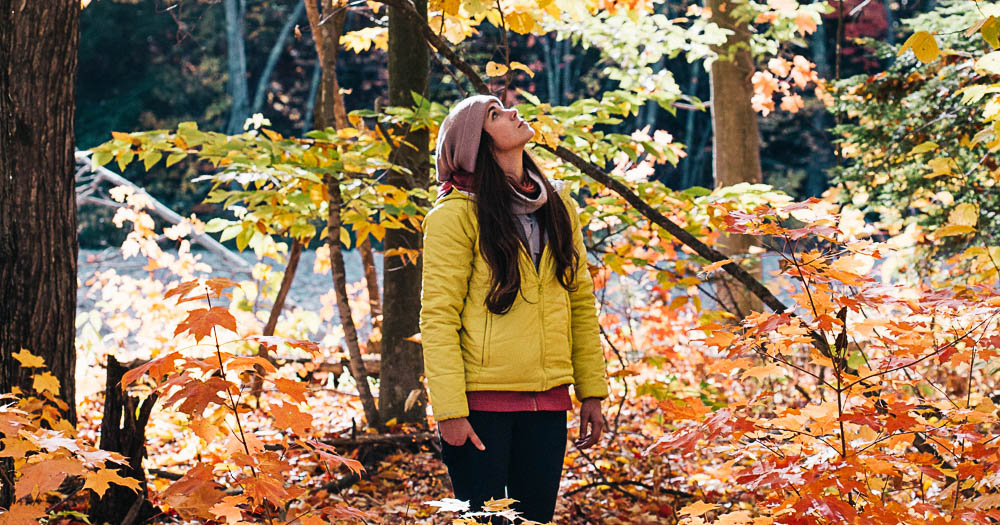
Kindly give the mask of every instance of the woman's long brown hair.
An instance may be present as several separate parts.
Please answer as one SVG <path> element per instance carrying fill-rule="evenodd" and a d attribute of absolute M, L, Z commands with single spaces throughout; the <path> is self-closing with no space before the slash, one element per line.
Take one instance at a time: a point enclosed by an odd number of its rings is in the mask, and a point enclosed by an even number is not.
<path fill-rule="evenodd" d="M 519 249 L 522 242 L 518 224 L 511 210 L 515 191 L 508 182 L 493 154 L 493 140 L 484 130 L 481 136 L 473 180 L 477 206 L 477 216 L 479 227 L 479 250 L 491 271 L 491 285 L 486 300 L 486 306 L 493 314 L 503 314 L 509 311 L 520 291 L 521 277 L 518 263 Z M 548 197 L 545 204 L 539 209 L 538 216 L 541 228 L 547 235 L 547 242 L 556 264 L 556 275 L 559 282 L 567 291 L 575 290 L 575 271 L 582 255 L 577 253 L 573 240 L 572 226 L 568 212 L 562 200 L 546 177 L 542 176 L 543 185 Z M 523 164 L 525 169 L 541 174 L 537 166 L 528 154 L 524 151 Z"/>

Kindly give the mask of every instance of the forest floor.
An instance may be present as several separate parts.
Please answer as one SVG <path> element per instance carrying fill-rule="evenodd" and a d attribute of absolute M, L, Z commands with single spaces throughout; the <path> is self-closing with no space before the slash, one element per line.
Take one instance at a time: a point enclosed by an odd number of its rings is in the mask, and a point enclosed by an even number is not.
<path fill-rule="evenodd" d="M 672 463 L 668 457 L 643 453 L 662 433 L 662 423 L 656 419 L 656 401 L 650 397 L 634 395 L 642 374 L 656 374 L 657 370 L 647 370 L 638 376 L 620 378 L 614 382 L 612 397 L 605 401 L 604 412 L 609 426 L 600 444 L 583 452 L 571 444 L 578 435 L 578 405 L 569 416 L 569 434 L 555 522 L 569 524 L 667 523 L 676 521 L 675 511 L 695 499 L 682 468 Z M 448 523 L 459 514 L 445 511 L 440 512 L 428 502 L 452 497 L 447 471 L 436 448 L 426 443 L 401 447 L 337 447 L 340 454 L 363 461 L 369 467 L 361 480 L 342 489 L 323 491 L 318 488 L 348 474 L 346 468 L 326 474 L 303 464 L 303 487 L 312 487 L 315 492 L 305 501 L 318 505 L 340 502 L 373 514 L 375 523 Z M 153 495 L 163 490 L 171 483 L 170 478 L 183 474 L 200 461 L 212 461 L 225 455 L 221 447 L 207 446 L 190 430 L 188 416 L 158 405 L 147 427 L 148 457 L 144 464 L 150 474 Z M 312 437 L 322 440 L 350 436 L 352 427 L 364 419 L 364 413 L 352 381 L 344 375 L 338 385 L 332 376 L 310 386 L 310 413 L 314 416 Z M 290 302 L 299 309 L 321 309 L 318 290 L 329 290 L 329 273 L 313 273 L 314 251 L 304 252 L 290 295 Z M 114 268 L 116 272 L 138 278 L 148 275 L 143 257 L 125 260 L 113 253 L 81 250 L 79 264 L 80 283 L 85 283 L 96 272 Z M 102 378 L 87 377 L 92 389 L 83 388 L 78 400 L 81 435 L 97 442 L 102 414 Z M 266 443 L 279 443 L 284 436 L 270 427 L 272 421 L 265 407 L 244 414 L 246 426 Z M 78 300 L 78 312 L 85 313 L 96 308 L 100 299 L 93 288 L 81 285 Z M 201 251 L 202 259 L 213 267 L 212 277 L 248 278 L 233 274 L 218 257 Z M 355 283 L 361 279 L 360 258 L 356 252 L 348 252 L 348 280 Z M 432 421 L 429 416 L 425 426 L 398 425 L 392 428 L 393 433 L 427 432 Z M 162 523 L 179 521 L 172 511 L 157 518 Z M 325 325 L 314 337 L 319 341 L 330 326 Z M 244 254 L 249 262 L 255 261 L 252 251 Z M 93 377 L 96 371 L 81 372 Z"/>

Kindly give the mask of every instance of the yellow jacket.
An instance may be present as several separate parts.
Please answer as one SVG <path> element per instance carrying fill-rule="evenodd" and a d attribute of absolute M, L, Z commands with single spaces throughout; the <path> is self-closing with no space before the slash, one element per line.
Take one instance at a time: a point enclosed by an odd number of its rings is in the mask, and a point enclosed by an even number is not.
<path fill-rule="evenodd" d="M 475 202 L 457 189 L 452 192 L 438 200 L 423 221 L 424 236 L 420 325 L 426 375 L 434 417 L 437 421 L 468 416 L 466 391 L 494 390 L 517 391 L 543 391 L 562 384 L 573 383 L 577 399 L 608 397 L 608 389 L 593 290 L 593 281 L 587 268 L 586 253 L 575 202 L 564 192 L 560 192 L 571 218 L 575 245 L 580 257 L 574 292 L 566 292 L 555 276 L 555 262 L 548 246 L 544 248 L 537 271 L 522 245 L 519 259 L 521 290 L 509 311 L 502 315 L 493 314 L 484 306 L 490 283 L 490 269 L 478 250 L 478 225 Z"/>

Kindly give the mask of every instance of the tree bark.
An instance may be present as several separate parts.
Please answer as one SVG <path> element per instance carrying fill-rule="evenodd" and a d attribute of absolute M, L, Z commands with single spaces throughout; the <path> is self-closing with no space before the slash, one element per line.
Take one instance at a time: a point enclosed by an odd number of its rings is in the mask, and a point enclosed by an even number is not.
<path fill-rule="evenodd" d="M 77 255 L 74 135 L 75 92 L 80 6 L 73 2 L 28 2 L 0 0 L 0 105 L 0 280 L 0 358 L 4 367 L 0 379 L 0 391 L 9 392 L 15 385 L 31 393 L 34 371 L 21 367 L 11 356 L 23 347 L 45 359 L 47 367 L 61 382 L 61 398 L 69 405 L 68 416 L 75 425 L 74 373 L 75 369 L 75 327 Z"/>
<path fill-rule="evenodd" d="M 355 379 L 368 424 L 375 428 L 382 428 L 382 420 L 367 381 L 368 376 L 360 349 L 358 336 L 349 303 L 346 284 L 346 272 L 340 239 L 341 222 L 340 209 L 343 203 L 339 183 L 335 177 L 327 174 L 326 181 L 327 188 L 330 193 L 327 242 L 330 254 L 332 273 L 337 302 L 337 307 L 344 333 L 349 355 L 349 367 L 352 375 Z"/>
<path fill-rule="evenodd" d="M 63 415 L 75 426 L 75 326 L 77 258 L 78 254 L 75 187 L 74 122 L 80 7 L 78 2 L 32 2 L 0 0 L 0 368 L 0 392 L 9 393 L 15 386 L 32 393 L 32 377 L 39 370 L 23 368 L 11 355 L 24 348 L 44 358 L 47 368 L 61 382 L 59 397 L 68 405 Z M 0 489 L 0 505 L 9 508 L 14 489 L 4 483 Z M 10 476 L 12 465 L 6 461 L 1 467 Z"/>
<path fill-rule="evenodd" d="M 712 11 L 711 19 L 721 27 L 735 31 L 718 50 L 720 58 L 712 63 L 710 74 L 713 131 L 713 171 L 715 188 L 729 186 L 743 182 L 759 184 L 762 180 L 759 133 L 756 114 L 751 105 L 753 90 L 751 82 L 754 66 L 749 49 L 749 28 L 733 19 L 731 13 L 732 3 L 724 0 L 709 0 Z M 761 301 L 724 276 L 717 287 L 727 309 L 739 317 L 761 309 Z M 721 251 L 728 256 L 743 257 L 756 242 L 752 235 L 723 235 L 721 242 Z M 760 262 L 754 262 L 750 271 L 759 281 L 761 273 Z"/>
<path fill-rule="evenodd" d="M 123 376 L 128 370 L 119 363 L 114 356 L 108 355 L 107 373 L 103 419 L 101 423 L 100 449 L 123 454 L 128 460 L 126 464 L 116 469 L 120 476 L 133 478 L 140 482 L 139 493 L 119 485 L 110 485 L 102 497 L 90 494 L 90 518 L 93 523 L 125 523 L 134 506 L 139 505 L 137 513 L 147 519 L 158 512 L 146 501 L 147 485 L 142 460 L 146 456 L 145 427 L 158 397 L 154 392 L 141 401 L 122 390 L 120 383 Z"/>
<path fill-rule="evenodd" d="M 422 422 L 426 420 L 426 396 L 422 396 L 406 410 L 406 402 L 413 390 L 422 391 L 423 359 L 420 344 L 407 339 L 419 332 L 419 321 L 422 260 L 412 265 L 403 256 L 385 257 L 383 264 L 383 282 L 382 367 L 380 381 L 380 413 L 385 421 L 394 418 L 401 422 Z M 427 23 L 414 23 L 411 12 L 390 5 L 388 39 L 389 105 L 415 107 L 412 92 L 426 94 L 429 74 L 429 50 L 423 34 Z M 414 147 L 399 147 L 394 149 L 393 162 L 411 169 L 413 183 L 426 188 L 428 183 L 429 133 L 425 130 L 397 129 L 395 135 Z M 418 251 L 423 243 L 420 231 L 405 229 L 389 229 L 386 234 L 383 247 L 386 252 L 398 248 Z M 399 172 L 390 172 L 385 179 L 388 184 L 405 189 L 412 189 L 407 176 Z M 412 5 L 424 21 L 427 15 L 427 0 L 415 0 Z"/>
<path fill-rule="evenodd" d="M 381 321 L 382 317 L 381 296 L 370 238 L 366 237 L 358 246 L 362 260 L 369 301 L 371 322 L 371 335 L 368 342 L 368 353 L 380 353 L 381 345 Z"/>
<path fill-rule="evenodd" d="M 368 374 L 361 354 L 358 334 L 350 307 L 346 284 L 346 269 L 340 240 L 342 197 L 338 179 L 328 174 L 325 180 L 329 195 L 328 207 L 327 240 L 330 256 L 334 289 L 337 301 L 337 309 L 344 332 L 349 356 L 349 368 L 357 386 L 368 424 L 376 428 L 383 428 L 377 405 L 368 383 Z M 346 127 L 348 123 L 337 81 L 336 65 L 338 45 L 346 17 L 346 10 L 340 5 L 324 2 L 321 14 L 312 0 L 304 0 L 322 72 L 322 78 L 317 99 L 316 128 L 334 127 L 338 129 Z"/>
<path fill-rule="evenodd" d="M 244 123 L 249 114 L 249 96 L 248 92 L 244 34 L 245 0 L 224 0 L 226 27 L 228 78 L 228 89 L 231 99 L 231 113 L 227 128 L 227 134 L 235 134 L 241 132 Z"/>

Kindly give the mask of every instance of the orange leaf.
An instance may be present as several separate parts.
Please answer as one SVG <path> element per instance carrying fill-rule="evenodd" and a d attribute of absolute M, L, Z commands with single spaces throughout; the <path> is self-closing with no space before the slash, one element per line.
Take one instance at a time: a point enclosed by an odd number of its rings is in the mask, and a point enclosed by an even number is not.
<path fill-rule="evenodd" d="M 59 457 L 61 458 L 50 459 L 27 465 L 19 470 L 20 476 L 15 485 L 15 499 L 21 499 L 30 495 L 34 497 L 41 494 L 57 489 L 67 475 L 80 475 L 86 471 L 79 460 L 68 457 Z"/>
<path fill-rule="evenodd" d="M 103 496 L 108 488 L 110 483 L 126 487 L 138 492 L 140 488 L 140 484 L 139 480 L 129 477 L 121 477 L 115 468 L 102 468 L 94 472 L 88 473 L 84 488 L 93 490 L 98 496 Z"/>
<path fill-rule="evenodd" d="M 270 413 L 274 419 L 277 426 L 283 428 L 289 429 L 299 436 L 304 436 L 308 435 L 313 419 L 310 414 L 301 412 L 295 405 L 286 404 L 272 406 Z"/>
<path fill-rule="evenodd" d="M 6 512 L 0 515 L 0 525 L 38 525 L 38 519 L 45 517 L 48 513 L 47 509 L 48 503 L 39 503 L 27 504 L 16 502 Z"/>
<path fill-rule="evenodd" d="M 210 512 L 218 518 L 224 518 L 227 524 L 234 524 L 242 521 L 242 509 L 236 506 L 247 502 L 245 497 L 239 496 L 227 496 L 210 508 Z"/>
<path fill-rule="evenodd" d="M 236 320 L 226 307 L 215 306 L 210 309 L 196 309 L 188 311 L 188 317 L 177 326 L 174 335 L 187 331 L 198 341 L 210 335 L 213 328 L 219 326 L 230 330 L 236 332 Z"/>
<path fill-rule="evenodd" d="M 156 382 L 165 375 L 174 370 L 174 362 L 178 359 L 182 358 L 181 354 L 177 352 L 173 352 L 169 354 L 152 360 L 138 367 L 131 369 L 122 376 L 121 385 L 123 389 L 127 387 L 148 371 L 151 378 Z"/>
<path fill-rule="evenodd" d="M 703 267 L 699 273 L 707 275 L 718 270 L 727 264 L 733 262 L 729 257 L 720 261 L 714 262 L 710 264 Z"/>
<path fill-rule="evenodd" d="M 736 335 L 722 330 L 717 330 L 704 340 L 704 343 L 709 346 L 715 346 L 721 349 L 727 347 L 736 339 Z"/>
<path fill-rule="evenodd" d="M 178 295 L 178 303 L 183 302 L 186 295 L 199 286 L 199 280 L 193 280 L 189 281 L 183 282 L 164 293 L 164 299 L 167 299 L 175 295 Z"/>
<path fill-rule="evenodd" d="M 238 389 L 234 384 L 219 377 L 211 377 L 204 382 L 196 379 L 189 379 L 183 388 L 170 397 L 165 403 L 167 407 L 183 401 L 177 410 L 193 415 L 201 415 L 209 404 L 225 405 L 226 401 L 225 393 L 228 388 L 237 394 Z"/>
<path fill-rule="evenodd" d="M 362 464 L 358 461 L 343 457 L 335 453 L 335 449 L 331 446 L 316 440 L 308 440 L 305 443 L 315 450 L 323 460 L 333 462 L 335 466 L 342 464 L 346 466 L 353 472 L 359 475 L 365 470 Z"/>
<path fill-rule="evenodd" d="M 306 395 L 308 385 L 305 383 L 290 379 L 282 378 L 276 378 L 274 381 L 276 388 L 283 393 L 287 395 L 296 402 L 306 402 Z"/>
<path fill-rule="evenodd" d="M 715 504 L 706 503 L 703 501 L 698 501 L 682 508 L 677 512 L 680 514 L 688 515 L 692 517 L 700 516 L 718 508 L 719 506 Z"/>
<path fill-rule="evenodd" d="M 787 373 L 784 368 L 777 364 L 772 363 L 767 365 L 752 368 L 743 372 L 741 378 L 745 379 L 750 378 L 755 378 L 761 381 L 771 376 L 785 376 Z"/>
<path fill-rule="evenodd" d="M 213 278 L 206 281 L 206 286 L 213 291 L 212 297 L 221 297 L 223 296 L 222 292 L 227 289 L 240 286 L 237 283 L 227 278 Z"/>

